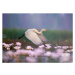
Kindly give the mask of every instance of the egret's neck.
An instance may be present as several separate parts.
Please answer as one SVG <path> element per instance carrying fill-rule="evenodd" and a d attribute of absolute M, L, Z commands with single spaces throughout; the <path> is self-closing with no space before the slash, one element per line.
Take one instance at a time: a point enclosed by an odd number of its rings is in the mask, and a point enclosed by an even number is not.
<path fill-rule="evenodd" d="M 33 31 L 39 34 L 42 34 L 42 31 L 40 31 L 35 30 Z"/>
<path fill-rule="evenodd" d="M 42 30 L 39 32 L 42 33 L 44 31 Z"/>
<path fill-rule="evenodd" d="M 41 34 L 43 33 L 40 31 L 36 33 Z"/>

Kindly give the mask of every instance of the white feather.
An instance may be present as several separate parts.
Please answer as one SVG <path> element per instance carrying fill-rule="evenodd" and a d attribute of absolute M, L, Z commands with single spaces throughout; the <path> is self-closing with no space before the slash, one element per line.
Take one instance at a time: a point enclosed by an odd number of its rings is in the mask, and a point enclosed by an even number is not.
<path fill-rule="evenodd" d="M 39 45 L 43 43 L 35 32 L 33 32 L 33 29 L 29 29 L 25 32 L 25 36 L 34 43 L 34 44 Z"/>

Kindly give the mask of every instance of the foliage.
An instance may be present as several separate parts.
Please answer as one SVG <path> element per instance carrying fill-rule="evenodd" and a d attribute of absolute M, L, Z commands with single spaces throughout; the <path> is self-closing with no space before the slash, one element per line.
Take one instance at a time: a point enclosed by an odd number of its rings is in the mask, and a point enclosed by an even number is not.
<path fill-rule="evenodd" d="M 47 32 L 43 32 L 43 33 L 48 40 L 53 41 L 57 41 L 62 40 L 62 41 L 66 40 L 72 42 L 72 34 L 73 36 L 72 31 L 68 31 L 58 30 L 48 30 Z M 23 34 L 24 34 L 26 30 L 20 29 L 3 29 L 3 38 L 13 39 L 17 39 L 19 37 Z M 26 39 L 28 41 L 26 37 L 25 36 L 21 39 Z"/>

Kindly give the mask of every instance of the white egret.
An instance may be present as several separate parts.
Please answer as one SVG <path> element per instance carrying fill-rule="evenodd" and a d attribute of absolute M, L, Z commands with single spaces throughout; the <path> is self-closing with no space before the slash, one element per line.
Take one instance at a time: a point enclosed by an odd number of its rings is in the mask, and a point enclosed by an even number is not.
<path fill-rule="evenodd" d="M 43 34 L 42 32 L 44 31 L 48 31 L 45 29 L 41 29 L 43 30 L 39 31 L 36 29 L 28 29 L 25 33 L 25 35 L 24 33 L 21 37 L 17 38 L 19 39 L 24 36 L 24 35 L 31 41 L 36 45 L 41 45 L 45 42 L 47 42 L 47 40 Z"/>

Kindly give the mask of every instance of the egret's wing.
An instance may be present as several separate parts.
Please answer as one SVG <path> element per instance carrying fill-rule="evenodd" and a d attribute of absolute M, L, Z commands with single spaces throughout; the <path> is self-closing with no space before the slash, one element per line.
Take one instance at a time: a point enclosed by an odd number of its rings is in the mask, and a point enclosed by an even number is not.
<path fill-rule="evenodd" d="M 42 42 L 36 33 L 32 31 L 26 31 L 25 34 L 26 37 L 35 44 L 38 45 L 42 44 Z"/>
<path fill-rule="evenodd" d="M 39 38 L 44 42 L 48 42 L 48 41 L 43 34 L 38 34 Z"/>

